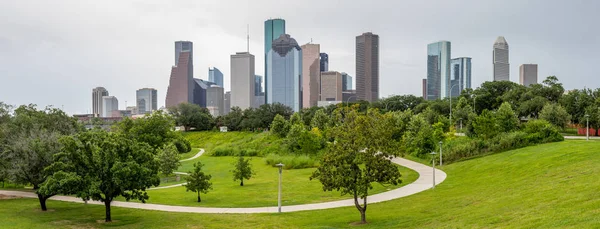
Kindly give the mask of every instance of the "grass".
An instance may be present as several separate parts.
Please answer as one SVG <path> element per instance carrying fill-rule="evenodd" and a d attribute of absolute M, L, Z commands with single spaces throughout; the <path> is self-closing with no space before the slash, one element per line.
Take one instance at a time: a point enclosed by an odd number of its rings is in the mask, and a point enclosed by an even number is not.
<path fill-rule="evenodd" d="M 111 224 L 96 223 L 103 218 L 104 208 L 97 206 L 49 201 L 50 212 L 39 212 L 36 199 L 0 200 L 0 228 L 167 228 L 344 228 L 597 228 L 600 223 L 600 180 L 597 176 L 600 172 L 599 141 L 568 141 L 528 147 L 444 166 L 448 179 L 434 190 L 427 191 L 407 197 L 382 203 L 369 205 L 367 213 L 368 225 L 354 226 L 349 225 L 359 220 L 358 211 L 352 207 L 324 210 L 277 214 L 200 214 L 172 213 L 119 208 L 113 208 L 113 219 L 119 221 Z"/>
<path fill-rule="evenodd" d="M 190 152 L 186 153 L 180 154 L 181 160 L 190 158 L 196 155 L 200 150 L 200 148 L 192 148 L 192 150 Z"/>
<path fill-rule="evenodd" d="M 227 132 L 223 133 L 214 131 L 203 131 L 199 132 L 185 132 L 184 135 L 190 142 L 193 147 L 205 149 L 207 154 L 209 155 L 213 153 L 215 148 L 219 147 L 240 148 L 258 151 L 260 155 L 266 155 L 270 153 L 287 153 L 290 151 L 282 144 L 283 139 L 271 134 L 267 132 L 258 133 L 254 132 L 245 132 L 241 131 L 237 132 Z"/>

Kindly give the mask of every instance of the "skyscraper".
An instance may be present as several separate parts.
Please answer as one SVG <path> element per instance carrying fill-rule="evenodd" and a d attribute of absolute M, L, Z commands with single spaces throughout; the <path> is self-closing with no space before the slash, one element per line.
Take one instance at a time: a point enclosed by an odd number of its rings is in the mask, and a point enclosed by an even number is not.
<path fill-rule="evenodd" d="M 302 51 L 296 40 L 289 35 L 283 34 L 273 42 L 272 47 L 267 56 L 266 62 L 268 67 L 266 73 L 265 86 L 266 104 L 280 103 L 290 107 L 297 113 L 302 107 Z"/>
<path fill-rule="evenodd" d="M 217 85 L 211 85 L 206 91 L 207 98 L 206 99 L 207 107 L 211 114 L 215 117 L 223 115 L 224 111 L 224 88 Z"/>
<path fill-rule="evenodd" d="M 263 81 L 263 77 L 259 75 L 255 75 L 255 96 L 264 96 L 263 86 L 262 85 Z"/>
<path fill-rule="evenodd" d="M 423 99 L 427 99 L 427 79 L 423 79 L 422 82 L 422 97 Z"/>
<path fill-rule="evenodd" d="M 209 69 L 209 81 L 212 82 L 221 87 L 224 87 L 223 78 L 223 74 L 218 68 L 214 67 L 210 68 Z"/>
<path fill-rule="evenodd" d="M 379 36 L 370 32 L 368 32 L 356 37 L 356 92 L 357 100 L 363 100 L 371 102 L 378 100 L 379 96 Z"/>
<path fill-rule="evenodd" d="M 303 101 L 302 108 L 308 108 L 316 106 L 319 99 L 321 67 L 320 60 L 320 44 L 306 44 L 301 46 L 302 54 L 302 83 Z"/>
<path fill-rule="evenodd" d="M 102 97 L 105 96 L 109 96 L 109 92 L 103 87 L 97 87 L 93 89 L 92 96 L 92 106 L 93 106 L 92 110 L 92 114 L 97 117 L 101 116 L 101 115 L 103 111 L 103 101 Z"/>
<path fill-rule="evenodd" d="M 153 88 L 143 88 L 136 91 L 136 97 L 137 113 L 139 114 L 143 114 L 150 113 L 158 109 L 157 102 L 157 90 Z"/>
<path fill-rule="evenodd" d="M 529 86 L 533 84 L 537 84 L 538 82 L 538 65 L 536 64 L 522 64 L 520 67 L 520 84 L 525 86 Z"/>
<path fill-rule="evenodd" d="M 342 82 L 343 86 L 342 90 L 345 91 L 353 90 L 352 83 L 352 76 L 351 76 L 344 72 L 341 73 L 342 77 Z"/>
<path fill-rule="evenodd" d="M 321 82 L 320 101 L 341 101 L 342 99 L 343 83 L 342 76 L 339 72 L 333 71 L 329 71 L 325 72 L 321 72 Z"/>
<path fill-rule="evenodd" d="M 231 94 L 230 107 L 238 107 L 243 110 L 254 106 L 255 88 L 255 56 L 247 52 L 238 52 L 231 56 Z"/>
<path fill-rule="evenodd" d="M 493 46 L 493 81 L 509 81 L 510 79 L 509 74 L 510 76 L 509 52 L 509 46 L 507 42 L 503 36 L 499 36 L 495 42 Z"/>
<path fill-rule="evenodd" d="M 320 53 L 320 71 L 322 72 L 329 71 L 328 64 L 328 54 L 326 53 Z"/>
<path fill-rule="evenodd" d="M 176 59 L 175 64 L 172 68 L 168 87 L 166 95 L 166 99 L 165 103 L 166 107 L 171 107 L 176 106 L 181 103 L 193 103 L 194 95 L 194 89 L 195 85 L 193 77 L 193 46 L 192 42 L 186 41 L 177 41 L 175 44 L 175 55 Z"/>
<path fill-rule="evenodd" d="M 281 36 L 281 35 L 286 33 L 286 25 L 285 20 L 281 19 L 270 19 L 265 21 L 265 26 L 264 30 L 265 34 L 264 36 L 265 40 L 265 44 L 264 48 L 265 50 L 264 54 L 265 60 L 264 72 L 265 76 L 265 86 L 269 77 L 267 72 L 268 64 L 270 64 L 266 61 L 269 51 L 271 50 L 273 41 Z M 267 93 L 267 91 L 265 88 L 265 97 Z"/>
<path fill-rule="evenodd" d="M 189 41 L 176 41 L 175 44 L 175 64 L 173 65 L 177 66 L 179 62 L 180 53 L 186 51 L 190 52 L 190 60 L 189 62 L 193 63 L 193 43 Z M 193 67 L 192 70 L 193 72 Z"/>
<path fill-rule="evenodd" d="M 116 97 L 114 96 L 103 96 L 102 99 L 103 108 L 101 117 L 112 117 L 113 110 L 114 111 L 118 111 L 118 101 Z"/>
<path fill-rule="evenodd" d="M 215 83 L 208 81 L 196 78 L 194 78 L 194 84 L 193 99 L 193 103 L 202 107 L 206 108 L 207 106 L 207 90 L 213 85 L 215 85 Z"/>
<path fill-rule="evenodd" d="M 229 91 L 224 93 L 224 113 L 223 111 L 222 115 L 226 115 L 230 113 L 231 105 L 230 100 L 231 102 L 231 92 Z"/>
<path fill-rule="evenodd" d="M 441 42 L 432 43 L 427 46 L 427 50 L 428 54 L 427 59 L 427 100 L 433 100 L 446 98 L 449 94 L 449 83 L 450 75 L 451 47 L 451 43 L 448 41 L 439 41 Z"/>
<path fill-rule="evenodd" d="M 458 97 L 464 89 L 471 88 L 471 57 L 462 57 L 456 58 L 451 60 L 451 69 L 450 84 L 449 89 L 451 90 L 449 96 L 452 97 Z"/>

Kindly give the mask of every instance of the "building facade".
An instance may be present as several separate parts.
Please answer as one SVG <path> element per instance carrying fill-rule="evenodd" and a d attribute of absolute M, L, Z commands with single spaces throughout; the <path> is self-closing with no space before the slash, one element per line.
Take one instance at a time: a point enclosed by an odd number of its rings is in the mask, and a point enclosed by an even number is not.
<path fill-rule="evenodd" d="M 533 84 L 537 84 L 538 82 L 538 65 L 536 64 L 522 64 L 520 67 L 520 84 L 528 87 Z"/>
<path fill-rule="evenodd" d="M 272 48 L 272 44 L 274 40 L 280 37 L 281 35 L 286 34 L 286 24 L 285 20 L 281 19 L 270 19 L 265 21 L 264 30 L 264 39 L 265 37 L 264 46 L 264 58 L 265 62 L 264 71 L 264 76 L 265 86 L 267 83 L 268 75 L 267 70 L 268 66 L 267 57 L 269 52 Z M 267 93 L 267 91 L 265 88 L 265 98 Z"/>
<path fill-rule="evenodd" d="M 352 76 L 351 76 L 344 72 L 342 72 L 342 80 L 343 86 L 342 90 L 344 91 L 353 90 L 352 83 Z"/>
<path fill-rule="evenodd" d="M 207 107 L 214 118 L 223 115 L 224 111 L 224 88 L 219 86 L 220 85 L 211 85 L 211 86 L 207 88 L 206 92 L 207 96 Z"/>
<path fill-rule="evenodd" d="M 211 86 L 215 85 L 215 83 L 208 81 L 196 78 L 194 78 L 194 86 L 193 99 L 193 103 L 202 107 L 206 108 L 207 106 L 207 91 Z"/>
<path fill-rule="evenodd" d="M 266 73 L 265 84 L 266 92 L 265 90 L 266 104 L 280 103 L 289 107 L 296 112 L 301 111 L 303 103 L 302 100 L 302 51 L 296 40 L 289 35 L 284 34 L 274 41 L 273 40 L 272 48 L 267 56 L 266 62 L 268 66 Z"/>
<path fill-rule="evenodd" d="M 224 93 L 224 110 L 223 115 L 226 115 L 230 113 L 231 105 L 230 100 L 231 102 L 231 92 L 229 91 Z"/>
<path fill-rule="evenodd" d="M 214 83 L 220 87 L 224 87 L 224 85 L 223 78 L 224 78 L 223 74 L 218 68 L 214 67 L 210 68 L 209 69 L 209 81 Z"/>
<path fill-rule="evenodd" d="M 93 89 L 92 96 L 92 114 L 96 117 L 100 117 L 103 113 L 103 99 L 101 99 L 105 96 L 109 96 L 109 92 L 103 87 L 97 87 Z"/>
<path fill-rule="evenodd" d="M 362 100 L 370 102 L 378 100 L 379 96 L 379 35 L 368 32 L 356 37 L 356 91 L 357 100 Z"/>
<path fill-rule="evenodd" d="M 510 75 L 509 52 L 509 46 L 507 42 L 503 36 L 499 36 L 495 42 L 493 46 L 493 81 L 510 81 Z"/>
<path fill-rule="evenodd" d="M 423 79 L 422 82 L 422 97 L 423 99 L 427 99 L 427 79 Z"/>
<path fill-rule="evenodd" d="M 343 97 L 343 78 L 341 73 L 334 71 L 328 71 L 326 72 L 321 72 L 321 86 L 320 101 L 341 101 Z"/>
<path fill-rule="evenodd" d="M 118 111 L 118 99 L 114 96 L 104 96 L 102 97 L 103 109 L 101 117 L 112 117 L 113 113 L 113 111 Z"/>
<path fill-rule="evenodd" d="M 177 41 L 175 44 L 175 66 L 172 67 L 171 72 L 168 89 L 166 94 L 165 105 L 167 108 L 176 106 L 181 103 L 194 103 L 194 94 L 195 84 L 193 76 L 193 46 L 192 42 L 186 41 Z"/>
<path fill-rule="evenodd" d="M 320 72 L 329 71 L 328 64 L 328 54 L 326 53 L 320 53 Z"/>
<path fill-rule="evenodd" d="M 428 55 L 427 56 L 427 100 L 445 99 L 449 94 L 450 65 L 451 59 L 451 43 L 448 41 L 439 41 L 441 42 L 432 43 L 427 46 Z"/>
<path fill-rule="evenodd" d="M 238 107 L 243 110 L 254 106 L 255 86 L 255 56 L 247 52 L 239 52 L 231 56 L 231 94 L 230 107 Z"/>
<path fill-rule="evenodd" d="M 257 75 L 255 75 L 255 96 L 264 96 L 263 85 L 263 76 Z M 264 101 L 263 102 L 264 104 Z"/>
<path fill-rule="evenodd" d="M 316 106 L 319 100 L 321 67 L 320 58 L 320 44 L 306 44 L 301 46 L 302 54 L 302 83 L 303 101 L 302 108 L 308 108 Z"/>
<path fill-rule="evenodd" d="M 157 90 L 153 88 L 143 88 L 136 91 L 136 102 L 137 110 L 136 114 L 145 114 L 150 113 L 158 109 L 157 102 Z"/>
<path fill-rule="evenodd" d="M 449 91 L 449 97 L 458 97 L 464 89 L 471 88 L 471 57 L 462 57 L 456 58 L 451 60 L 451 69 Z"/>

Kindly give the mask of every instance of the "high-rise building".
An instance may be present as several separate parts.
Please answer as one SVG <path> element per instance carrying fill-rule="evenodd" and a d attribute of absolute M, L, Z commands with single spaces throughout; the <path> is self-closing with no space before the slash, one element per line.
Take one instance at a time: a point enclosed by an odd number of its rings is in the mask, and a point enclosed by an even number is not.
<path fill-rule="evenodd" d="M 351 76 L 344 72 L 341 73 L 342 77 L 342 80 L 343 86 L 342 90 L 344 91 L 353 90 L 352 83 L 352 76 Z"/>
<path fill-rule="evenodd" d="M 449 82 L 450 82 L 449 88 L 450 92 L 449 97 L 458 97 L 464 89 L 471 88 L 471 57 L 460 57 L 451 60 L 451 73 Z"/>
<path fill-rule="evenodd" d="M 509 45 L 503 36 L 499 36 L 495 42 L 493 46 L 493 81 L 509 81 L 510 79 L 509 49 Z"/>
<path fill-rule="evenodd" d="M 329 71 L 325 72 L 321 72 L 321 82 L 320 101 L 342 101 L 343 83 L 342 74 L 338 72 L 334 71 Z"/>
<path fill-rule="evenodd" d="M 137 106 L 127 106 L 126 109 L 126 111 L 128 111 L 133 115 L 137 115 L 138 113 L 138 111 Z"/>
<path fill-rule="evenodd" d="M 451 43 L 448 41 L 439 41 L 441 42 L 432 43 L 427 46 L 427 50 L 428 54 L 427 59 L 427 100 L 445 99 L 449 94 L 450 65 L 451 59 Z"/>
<path fill-rule="evenodd" d="M 218 68 L 214 67 L 210 68 L 209 69 L 209 81 L 214 83 L 220 87 L 224 87 L 223 78 L 223 74 Z"/>
<path fill-rule="evenodd" d="M 193 46 L 192 42 L 186 41 L 177 41 L 175 44 L 175 66 L 172 67 L 169 83 L 166 95 L 165 104 L 167 108 L 170 107 L 176 106 L 181 103 L 193 103 L 194 95 L 194 89 L 195 85 L 193 77 Z"/>
<path fill-rule="evenodd" d="M 213 85 L 215 85 L 215 83 L 208 81 L 196 78 L 194 78 L 194 84 L 193 99 L 193 103 L 205 108 L 207 107 L 207 90 Z"/>
<path fill-rule="evenodd" d="M 379 36 L 370 32 L 368 32 L 356 37 L 356 92 L 357 100 L 363 100 L 371 102 L 378 100 L 379 96 Z"/>
<path fill-rule="evenodd" d="M 525 86 L 529 86 L 533 84 L 537 84 L 538 82 L 538 65 L 536 64 L 522 64 L 520 67 L 520 84 Z"/>
<path fill-rule="evenodd" d="M 97 87 L 93 89 L 92 96 L 92 112 L 93 116 L 98 117 L 100 117 L 103 111 L 103 99 L 101 99 L 105 96 L 109 96 L 109 92 L 103 87 Z"/>
<path fill-rule="evenodd" d="M 270 19 L 265 21 L 265 25 L 264 30 L 265 34 L 264 36 L 265 40 L 265 44 L 264 48 L 265 50 L 264 54 L 265 59 L 264 74 L 265 85 L 267 84 L 267 80 L 269 77 L 267 72 L 268 64 L 270 64 L 266 61 L 269 51 L 271 50 L 273 41 L 278 38 L 283 34 L 286 34 L 286 25 L 285 20 L 281 19 Z M 267 91 L 265 88 L 265 98 L 267 93 Z"/>
<path fill-rule="evenodd" d="M 230 106 L 231 102 L 230 104 L 231 99 L 231 95 L 230 91 L 226 92 L 225 91 L 224 98 L 224 110 L 223 115 L 226 115 L 230 113 L 231 105 Z"/>
<path fill-rule="evenodd" d="M 137 114 L 143 114 L 150 113 L 158 109 L 157 102 L 157 90 L 153 88 L 143 88 L 136 91 L 136 96 Z"/>
<path fill-rule="evenodd" d="M 118 101 L 116 97 L 114 96 L 103 96 L 102 99 L 103 108 L 101 117 L 112 117 L 113 111 L 118 111 Z"/>
<path fill-rule="evenodd" d="M 267 56 L 266 62 L 268 67 L 266 73 L 265 83 L 266 87 L 265 95 L 266 95 L 266 104 L 280 103 L 292 108 L 297 113 L 302 107 L 302 51 L 296 40 L 287 34 L 283 34 L 273 42 L 272 47 Z"/>
<path fill-rule="evenodd" d="M 213 117 L 217 117 L 223 115 L 224 111 L 224 88 L 217 85 L 213 85 L 206 89 L 207 98 L 207 102 L 206 100 L 208 110 L 209 110 Z"/>
<path fill-rule="evenodd" d="M 255 96 L 264 96 L 263 86 L 262 86 L 263 81 L 263 77 L 259 75 L 255 75 Z M 264 104 L 264 101 L 263 102 Z"/>
<path fill-rule="evenodd" d="M 328 54 L 326 53 L 320 53 L 320 71 L 322 72 L 329 71 L 328 64 Z"/>
<path fill-rule="evenodd" d="M 247 52 L 238 52 L 231 56 L 231 98 L 230 103 L 231 107 L 238 107 L 243 110 L 254 106 L 255 86 L 255 56 Z"/>
<path fill-rule="evenodd" d="M 422 82 L 422 98 L 427 99 L 427 79 L 423 79 Z"/>
<path fill-rule="evenodd" d="M 302 108 L 308 108 L 316 106 L 318 101 L 319 101 L 320 79 L 321 66 L 320 61 L 320 44 L 309 44 L 301 45 L 302 55 L 302 83 L 303 101 Z"/>

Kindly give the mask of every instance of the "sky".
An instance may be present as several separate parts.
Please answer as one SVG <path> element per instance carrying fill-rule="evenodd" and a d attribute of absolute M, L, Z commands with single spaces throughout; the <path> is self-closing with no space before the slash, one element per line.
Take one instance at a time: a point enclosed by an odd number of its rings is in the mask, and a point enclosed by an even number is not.
<path fill-rule="evenodd" d="M 230 56 L 236 52 L 246 51 L 248 26 L 250 39 L 250 52 L 256 56 L 256 74 L 264 75 L 264 21 L 271 18 L 282 18 L 286 20 L 286 31 L 301 44 L 312 42 L 320 45 L 321 51 L 329 54 L 329 69 L 355 75 L 355 37 L 367 31 L 380 35 L 380 97 L 408 94 L 422 96 L 422 79 L 426 78 L 427 44 L 443 40 L 452 41 L 452 57 L 472 57 L 472 74 L 473 88 L 492 79 L 492 48 L 497 36 L 504 36 L 510 47 L 510 80 L 518 83 L 519 65 L 529 63 L 538 64 L 538 78 L 540 82 L 547 76 L 555 74 L 567 89 L 600 87 L 600 74 L 597 67 L 600 63 L 600 32 L 598 28 L 600 1 L 518 0 L 491 1 L 473 0 L 436 1 L 374 0 L 367 1 L 345 0 L 247 0 L 104 0 L 100 1 L 82 0 L 2 0 L 0 4 L 0 101 L 15 105 L 34 103 L 41 107 L 51 105 L 72 114 L 92 112 L 92 88 L 102 86 L 119 99 L 120 110 L 135 104 L 135 93 L 138 88 L 150 87 L 158 89 L 158 105 L 163 107 L 171 69 L 174 62 L 174 40 L 188 40 L 194 42 L 194 78 L 208 79 L 208 67 L 217 67 L 224 73 L 225 90 L 229 89 Z"/>

